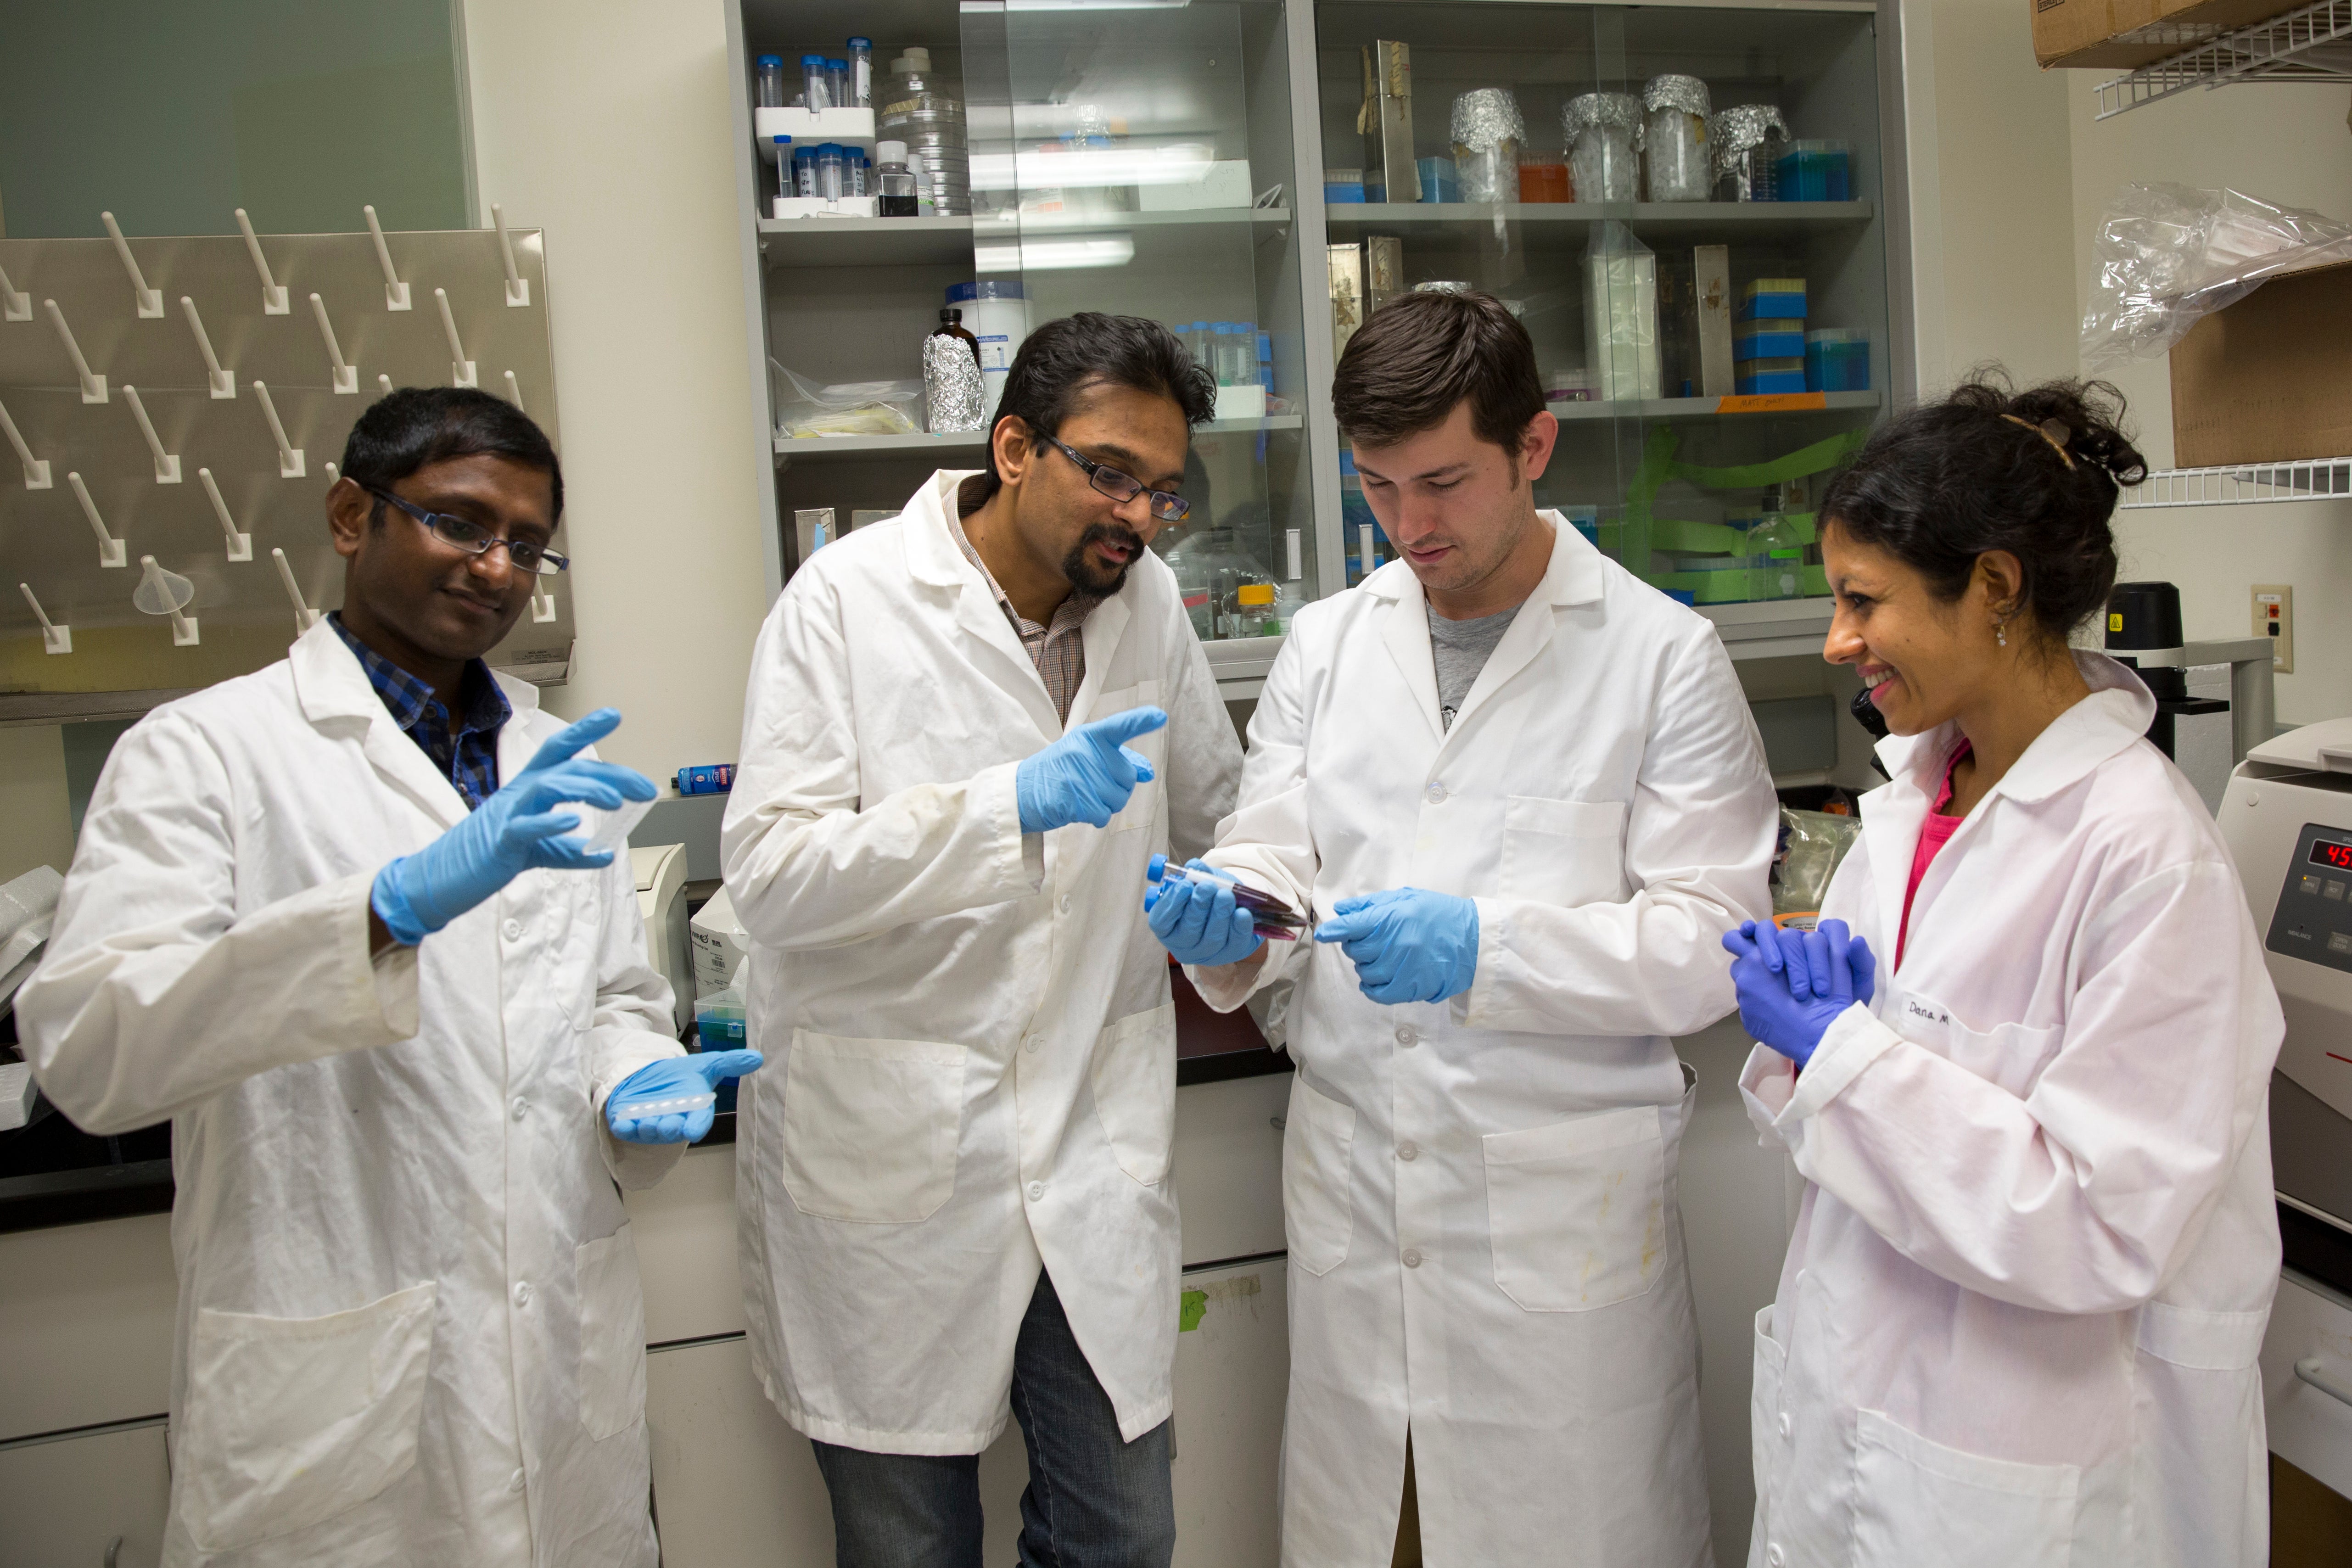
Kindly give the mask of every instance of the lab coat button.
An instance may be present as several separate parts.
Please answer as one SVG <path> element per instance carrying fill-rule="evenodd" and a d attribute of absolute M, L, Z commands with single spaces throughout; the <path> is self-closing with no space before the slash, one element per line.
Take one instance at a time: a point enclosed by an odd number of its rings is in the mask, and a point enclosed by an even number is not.
<path fill-rule="evenodd" d="M 520 941 L 525 931 L 521 921 L 510 918 L 504 922 L 503 932 L 509 942 Z"/>
<path fill-rule="evenodd" d="M 525 1471 L 519 1468 L 511 1475 L 507 1488 L 510 1494 L 519 1495 L 523 1492 L 525 1486 Z"/>
<path fill-rule="evenodd" d="M 1770 1568 L 1783 1568 L 1787 1559 L 1783 1549 L 1777 1545 L 1770 1547 L 1767 1554 L 1767 1562 Z"/>
<path fill-rule="evenodd" d="M 531 1300 L 531 1289 L 528 1282 L 519 1282 L 514 1285 L 512 1291 L 512 1300 L 518 1308 L 527 1307 Z"/>
<path fill-rule="evenodd" d="M 1402 1161 L 1410 1162 L 1417 1158 L 1419 1151 L 1416 1144 L 1409 1141 L 1400 1144 L 1397 1150 L 1398 1156 Z"/>
<path fill-rule="evenodd" d="M 1035 1200 L 1042 1199 L 1045 1189 L 1043 1183 L 1033 1182 L 1029 1186 L 1028 1193 L 1031 1199 Z"/>
<path fill-rule="evenodd" d="M 1433 782 L 1427 787 L 1426 797 L 1431 805 L 1442 805 L 1447 797 L 1447 793 L 1442 783 Z"/>
<path fill-rule="evenodd" d="M 1792 1431 L 1792 1421 L 1790 1415 L 1784 1413 L 1780 1416 L 1778 1424 L 1780 1434 L 1783 1438 L 1790 1437 Z"/>
<path fill-rule="evenodd" d="M 1395 1040 L 1402 1046 L 1410 1047 L 1417 1043 L 1419 1037 L 1416 1031 L 1409 1026 L 1399 1026 L 1394 1032 Z"/>
<path fill-rule="evenodd" d="M 1062 895 L 1058 902 L 1059 912 L 1066 915 L 1069 913 L 1073 906 L 1073 900 L 1071 896 L 1066 893 Z"/>
<path fill-rule="evenodd" d="M 1406 1248 L 1402 1256 L 1402 1261 L 1407 1268 L 1416 1268 L 1422 1265 L 1423 1256 L 1417 1249 Z"/>
<path fill-rule="evenodd" d="M 1024 1037 L 1023 1043 L 1023 1048 L 1026 1051 L 1033 1053 L 1039 1049 L 1042 1042 L 1040 1036 L 1034 1032 Z"/>
<path fill-rule="evenodd" d="M 513 1120 L 519 1122 L 526 1118 L 530 1104 L 525 1098 L 518 1097 L 511 1102 L 510 1110 Z"/>

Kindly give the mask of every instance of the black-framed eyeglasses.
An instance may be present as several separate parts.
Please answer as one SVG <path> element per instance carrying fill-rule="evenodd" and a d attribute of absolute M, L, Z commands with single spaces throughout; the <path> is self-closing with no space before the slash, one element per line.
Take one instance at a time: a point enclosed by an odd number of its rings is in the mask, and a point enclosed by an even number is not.
<path fill-rule="evenodd" d="M 1123 504 L 1147 490 L 1147 487 L 1130 475 L 1089 459 L 1062 441 L 1040 433 L 1041 438 L 1062 452 L 1087 476 L 1092 488 Z M 1189 512 L 1189 501 L 1181 496 L 1169 492 L 1150 490 L 1150 510 L 1156 519 L 1168 522 L 1181 521 Z"/>
<path fill-rule="evenodd" d="M 471 521 L 450 514 L 431 512 L 383 489 L 363 486 L 372 496 L 401 510 L 425 526 L 440 541 L 468 554 L 483 555 L 495 546 L 503 546 L 515 570 L 534 574 L 553 574 L 568 569 L 569 558 L 531 542 L 503 539 Z"/>

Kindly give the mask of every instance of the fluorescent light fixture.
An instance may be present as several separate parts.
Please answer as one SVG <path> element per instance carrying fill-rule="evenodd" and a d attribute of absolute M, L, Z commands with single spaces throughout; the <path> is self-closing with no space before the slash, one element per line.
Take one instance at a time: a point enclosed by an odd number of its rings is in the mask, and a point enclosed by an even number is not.
<path fill-rule="evenodd" d="M 971 189 L 977 191 L 1010 191 L 1022 189 L 1114 187 L 1152 184 L 1191 184 L 1204 182 L 1213 159 L 1213 147 L 1204 142 L 1184 142 L 1156 148 L 1075 149 L 1068 151 L 976 153 L 970 156 Z"/>
<path fill-rule="evenodd" d="M 1159 10 L 1184 8 L 1191 0 L 961 0 L 961 11 L 970 13 L 1136 10 Z"/>
<path fill-rule="evenodd" d="M 982 276 L 1008 274 L 1013 272 L 1112 268 L 1127 265 L 1134 257 L 1134 244 L 1130 233 L 1112 233 L 1018 239 L 979 239 L 974 246 L 975 271 Z"/>

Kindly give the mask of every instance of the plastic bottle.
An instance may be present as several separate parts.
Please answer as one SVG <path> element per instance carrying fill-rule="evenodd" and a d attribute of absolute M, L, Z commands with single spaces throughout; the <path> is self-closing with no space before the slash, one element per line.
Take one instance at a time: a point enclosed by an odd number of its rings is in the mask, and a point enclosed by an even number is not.
<path fill-rule="evenodd" d="M 1232 376 L 1232 345 L 1235 326 L 1232 321 L 1217 321 L 1210 324 L 1212 338 L 1208 363 L 1220 387 L 1234 384 Z"/>
<path fill-rule="evenodd" d="M 1308 601 L 1304 581 L 1291 581 L 1276 584 L 1272 614 L 1259 635 L 1286 635 L 1291 628 L 1292 619 Z"/>
<path fill-rule="evenodd" d="M 801 58 L 802 75 L 803 85 L 803 106 L 814 112 L 831 107 L 830 89 L 824 56 L 808 53 Z"/>
<path fill-rule="evenodd" d="M 817 147 L 814 144 L 803 144 L 794 150 L 793 156 L 793 194 L 802 198 L 813 198 L 817 195 L 816 175 Z"/>
<path fill-rule="evenodd" d="M 851 107 L 872 108 L 872 41 L 865 37 L 852 37 L 847 41 L 851 70 Z"/>
<path fill-rule="evenodd" d="M 828 91 L 831 106 L 836 108 L 851 107 L 854 103 L 848 61 L 844 58 L 827 58 L 826 65 Z"/>
<path fill-rule="evenodd" d="M 910 217 L 918 216 L 918 199 L 915 181 L 907 165 L 907 150 L 903 142 L 886 141 L 877 143 L 877 215 L 884 217 Z"/>
<path fill-rule="evenodd" d="M 926 339 L 923 353 L 927 428 L 935 433 L 986 428 L 985 388 L 977 339 L 961 324 L 961 310 L 943 308 L 940 313 L 940 325 Z"/>
<path fill-rule="evenodd" d="M 845 194 L 855 198 L 862 198 L 870 195 L 868 167 L 862 149 L 847 149 L 847 188 Z"/>
<path fill-rule="evenodd" d="M 1238 386 L 1255 385 L 1258 382 L 1257 331 L 1254 321 L 1234 322 L 1234 333 L 1227 351 L 1231 358 L 1231 384 Z"/>
<path fill-rule="evenodd" d="M 782 56 L 764 53 L 757 58 L 755 76 L 755 105 L 761 108 L 781 108 L 785 106 L 784 69 Z"/>
<path fill-rule="evenodd" d="M 1749 525 L 1746 537 L 1749 554 L 1755 561 L 1756 595 L 1759 599 L 1794 599 L 1803 595 L 1804 543 L 1782 511 L 1781 493 L 1777 486 L 1763 490 L 1760 517 Z"/>
<path fill-rule="evenodd" d="M 791 136 L 778 134 L 771 139 L 774 151 L 778 198 L 788 199 L 796 195 L 795 178 L 796 159 Z"/>
<path fill-rule="evenodd" d="M 816 162 L 816 195 L 823 199 L 837 200 L 845 195 L 847 186 L 846 160 L 841 144 L 826 142 L 819 145 Z"/>

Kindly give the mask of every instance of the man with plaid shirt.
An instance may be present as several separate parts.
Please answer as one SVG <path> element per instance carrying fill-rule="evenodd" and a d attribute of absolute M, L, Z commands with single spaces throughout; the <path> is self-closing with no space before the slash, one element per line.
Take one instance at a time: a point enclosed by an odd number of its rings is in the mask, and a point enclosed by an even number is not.
<path fill-rule="evenodd" d="M 1016 1416 L 1029 1446 L 1024 1561 L 1162 1568 L 1173 1549 L 1170 1398 L 1180 1289 L 1176 1206 L 1167 1180 L 1174 1105 L 1175 1033 L 1167 960 L 1139 915 L 1150 857 L 1200 851 L 1234 798 L 1241 749 L 1169 568 L 1147 548 L 1161 528 L 1184 521 L 1189 427 L 1210 417 L 1213 389 L 1166 328 L 1146 320 L 1085 314 L 1046 323 L 1029 337 L 1008 373 L 983 472 L 935 474 L 896 519 L 861 528 L 802 563 L 772 613 L 755 651 L 741 760 L 721 837 L 726 883 L 751 942 L 749 1032 L 771 1066 L 743 1086 L 736 1187 L 754 1370 L 787 1420 L 814 1441 L 845 1568 L 979 1563 L 978 1454 Z"/>

